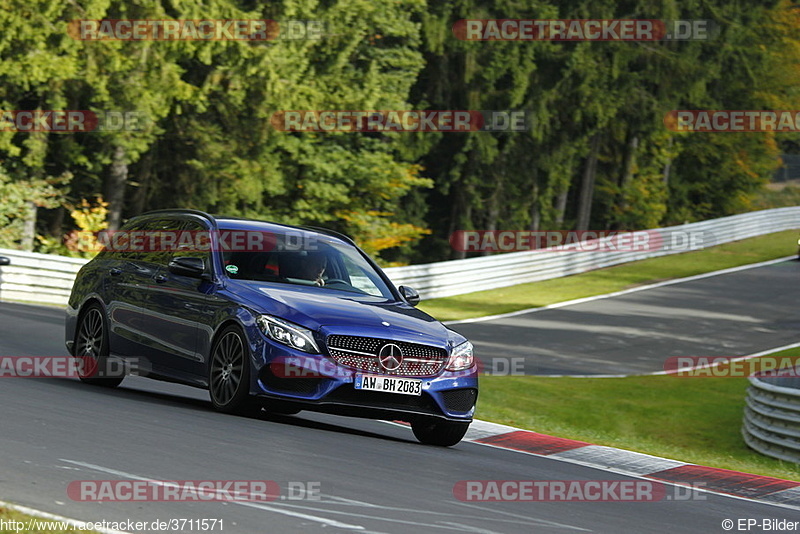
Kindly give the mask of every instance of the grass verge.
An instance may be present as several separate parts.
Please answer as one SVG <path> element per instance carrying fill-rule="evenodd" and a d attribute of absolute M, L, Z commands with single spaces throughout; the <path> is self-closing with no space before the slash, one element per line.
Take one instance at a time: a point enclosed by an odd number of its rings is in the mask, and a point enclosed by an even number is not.
<path fill-rule="evenodd" d="M 682 377 L 661 375 L 618 378 L 588 378 L 513 376 L 481 376 L 481 391 L 477 411 L 477 418 L 557 436 L 626 449 L 691 463 L 800 481 L 800 466 L 761 455 L 746 446 L 740 434 L 748 379 L 744 377 Z M 800 348 L 771 354 L 771 358 L 800 357 Z"/>
<path fill-rule="evenodd" d="M 39 534 L 74 534 L 78 533 L 97 534 L 95 530 L 86 530 L 74 529 L 67 525 L 60 525 L 61 527 L 66 526 L 66 528 L 59 528 L 59 521 L 55 520 L 34 517 L 0 505 L 0 534 L 16 534 L 20 533 Z M 13 525 L 16 527 L 18 522 L 22 528 L 9 528 Z"/>
<path fill-rule="evenodd" d="M 777 258 L 797 253 L 797 231 L 789 230 L 725 244 L 701 250 L 638 261 L 561 278 L 424 301 L 418 307 L 442 321 L 457 320 L 511 312 L 579 298 L 603 294 L 658 281 L 685 277 Z"/>

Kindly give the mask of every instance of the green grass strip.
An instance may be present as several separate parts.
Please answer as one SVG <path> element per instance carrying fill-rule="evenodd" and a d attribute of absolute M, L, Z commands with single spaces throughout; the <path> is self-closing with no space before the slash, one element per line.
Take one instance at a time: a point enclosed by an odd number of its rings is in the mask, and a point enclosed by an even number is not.
<path fill-rule="evenodd" d="M 746 377 L 711 377 L 705 376 L 683 377 L 661 375 L 618 378 L 584 378 L 517 376 L 481 376 L 481 389 L 476 416 L 481 419 L 572 439 L 621 448 L 691 463 L 800 481 L 800 465 L 766 457 L 748 448 L 741 435 L 741 431 L 748 381 Z M 800 348 L 770 355 L 775 358 L 800 356 Z"/>
<path fill-rule="evenodd" d="M 53 519 L 34 517 L 9 508 L 4 506 L 0 505 L 0 534 L 16 534 L 20 533 L 33 534 L 76 534 L 80 533 L 91 534 L 99 534 L 93 530 L 87 530 L 75 529 L 69 526 L 65 529 L 55 527 L 62 522 Z M 21 527 L 16 523 L 24 523 Z"/>
<path fill-rule="evenodd" d="M 725 244 L 701 250 L 638 261 L 561 278 L 512 286 L 505 288 L 475 292 L 456 296 L 423 301 L 418 307 L 442 321 L 457 320 L 511 312 L 586 297 L 619 291 L 636 286 L 664 280 L 686 277 L 797 254 L 798 231 L 790 230 Z"/>

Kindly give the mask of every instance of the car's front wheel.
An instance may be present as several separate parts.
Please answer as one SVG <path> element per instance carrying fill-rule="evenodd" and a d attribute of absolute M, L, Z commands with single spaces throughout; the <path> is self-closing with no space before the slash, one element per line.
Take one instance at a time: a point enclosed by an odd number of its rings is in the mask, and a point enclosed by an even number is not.
<path fill-rule="evenodd" d="M 122 382 L 125 376 L 122 369 L 111 370 L 109 362 L 109 343 L 105 316 L 101 307 L 97 304 L 91 304 L 82 312 L 78 325 L 74 353 L 74 357 L 79 360 L 79 379 L 86 383 L 108 387 L 116 387 Z"/>
<path fill-rule="evenodd" d="M 252 404 L 249 394 L 250 372 L 250 355 L 246 340 L 241 329 L 235 326 L 229 326 L 218 337 L 213 346 L 209 371 L 209 387 L 210 395 L 214 408 L 225 413 L 243 413 L 249 410 Z"/>
<path fill-rule="evenodd" d="M 429 445 L 444 446 L 446 447 L 455 445 L 461 441 L 468 429 L 470 423 L 466 423 L 447 421 L 431 420 L 433 421 L 420 421 L 412 422 L 411 426 L 415 436 L 421 443 Z"/>

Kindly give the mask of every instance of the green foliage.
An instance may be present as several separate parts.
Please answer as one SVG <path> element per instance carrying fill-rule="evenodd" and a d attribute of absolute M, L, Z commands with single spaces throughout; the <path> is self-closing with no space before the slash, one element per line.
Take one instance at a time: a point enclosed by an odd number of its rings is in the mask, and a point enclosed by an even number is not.
<path fill-rule="evenodd" d="M 355 2 L 335 2 L 322 9 L 316 2 L 288 2 L 260 13 L 246 13 L 249 17 L 283 19 L 290 18 L 323 20 L 327 35 L 324 40 L 290 41 L 247 45 L 234 44 L 197 49 L 204 54 L 181 59 L 200 91 L 199 99 L 187 103 L 165 123 L 166 135 L 154 150 L 170 150 L 172 158 L 158 158 L 153 170 L 148 205 L 163 207 L 176 204 L 240 215 L 266 218 L 288 223 L 320 224 L 353 234 L 361 243 L 383 243 L 391 246 L 413 240 L 423 233 L 423 227 L 409 234 L 410 225 L 390 220 L 406 194 L 416 188 L 430 187 L 432 181 L 419 176 L 419 167 L 401 157 L 399 135 L 376 138 L 360 134 L 299 134 L 276 131 L 269 121 L 278 110 L 369 109 L 410 109 L 407 96 L 416 74 L 422 67 L 417 24 L 410 22 L 410 15 L 421 8 L 421 2 L 405 1 L 378 8 L 370 1 Z M 193 69 L 199 60 L 209 66 L 203 69 Z"/>
<path fill-rule="evenodd" d="M 387 264 L 437 260 L 451 256 L 447 235 L 458 229 L 560 229 L 572 227 L 578 218 L 581 186 L 593 138 L 598 143 L 590 226 L 596 229 L 634 229 L 727 215 L 759 206 L 753 199 L 774 169 L 782 144 L 797 143 L 797 135 L 676 133 L 666 129 L 662 118 L 673 109 L 798 109 L 800 85 L 798 11 L 788 0 L 748 5 L 711 0 L 662 3 L 650 0 L 537 2 L 466 0 L 443 1 L 295 0 L 261 3 L 238 0 L 140 0 L 136 2 L 39 0 L 8 0 L 0 15 L 0 102 L 4 109 L 80 109 L 136 112 L 148 118 L 141 130 L 64 134 L 0 132 L 0 243 L 17 244 L 25 211 L 21 196 L 43 207 L 37 227 L 41 250 L 63 250 L 62 237 L 78 227 L 67 211 L 83 199 L 102 195 L 109 203 L 109 216 L 129 217 L 146 210 L 178 206 L 293 223 L 324 225 L 350 234 Z M 456 39 L 451 30 L 456 20 L 485 18 L 712 19 L 722 30 L 711 41 L 655 42 L 473 42 Z M 525 110 L 533 121 L 528 133 L 286 133 L 273 128 L 272 115 L 284 110 L 368 110 L 373 109 Z M 77 19 L 232 19 L 319 20 L 326 28 L 321 39 L 258 41 L 80 41 L 70 35 L 70 22 Z"/>
<path fill-rule="evenodd" d="M 785 207 L 796 206 L 800 205 L 800 187 L 794 184 L 783 187 L 765 188 L 758 192 L 752 202 L 753 207 L 758 210 Z"/>
<path fill-rule="evenodd" d="M 768 179 L 777 163 L 779 147 L 774 134 L 733 134 L 675 133 L 666 129 L 662 118 L 673 109 L 798 109 L 798 11 L 788 2 L 747 6 L 722 2 L 588 2 L 579 0 L 554 3 L 485 2 L 474 0 L 434 4 L 423 19 L 427 65 L 414 89 L 430 108 L 465 105 L 494 109 L 513 107 L 530 111 L 536 119 L 530 134 L 474 134 L 481 140 L 440 138 L 421 160 L 436 182 L 436 191 L 430 195 L 432 237 L 423 244 L 421 257 L 444 256 L 448 232 L 459 229 L 569 229 L 577 218 L 578 196 L 591 139 L 596 134 L 600 141 L 590 225 L 596 229 L 638 229 L 726 215 L 752 209 L 749 198 Z M 460 18 L 677 19 L 712 19 L 722 31 L 709 41 L 539 43 L 465 42 L 444 37 L 444 27 Z"/>
<path fill-rule="evenodd" d="M 71 175 L 67 173 L 57 178 L 44 179 L 12 180 L 0 165 L 0 220 L 0 248 L 18 248 L 22 237 L 23 223 L 27 214 L 29 202 L 37 207 L 48 208 L 53 208 L 59 205 L 64 200 L 60 187 L 69 182 Z"/>

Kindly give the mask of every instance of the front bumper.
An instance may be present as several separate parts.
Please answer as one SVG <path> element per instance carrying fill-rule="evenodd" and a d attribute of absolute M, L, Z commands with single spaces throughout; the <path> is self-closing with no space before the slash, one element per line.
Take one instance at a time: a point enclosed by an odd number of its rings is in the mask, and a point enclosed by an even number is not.
<path fill-rule="evenodd" d="M 251 389 L 251 393 L 269 402 L 288 404 L 300 409 L 360 417 L 409 421 L 434 418 L 453 421 L 468 422 L 472 420 L 478 395 L 478 380 L 477 365 L 468 370 L 456 372 L 444 371 L 433 377 L 406 377 L 422 379 L 422 394 L 418 396 L 354 389 L 354 377 L 359 371 L 341 365 L 324 355 L 309 355 L 274 343 L 265 339 L 260 351 L 255 352 Z"/>

